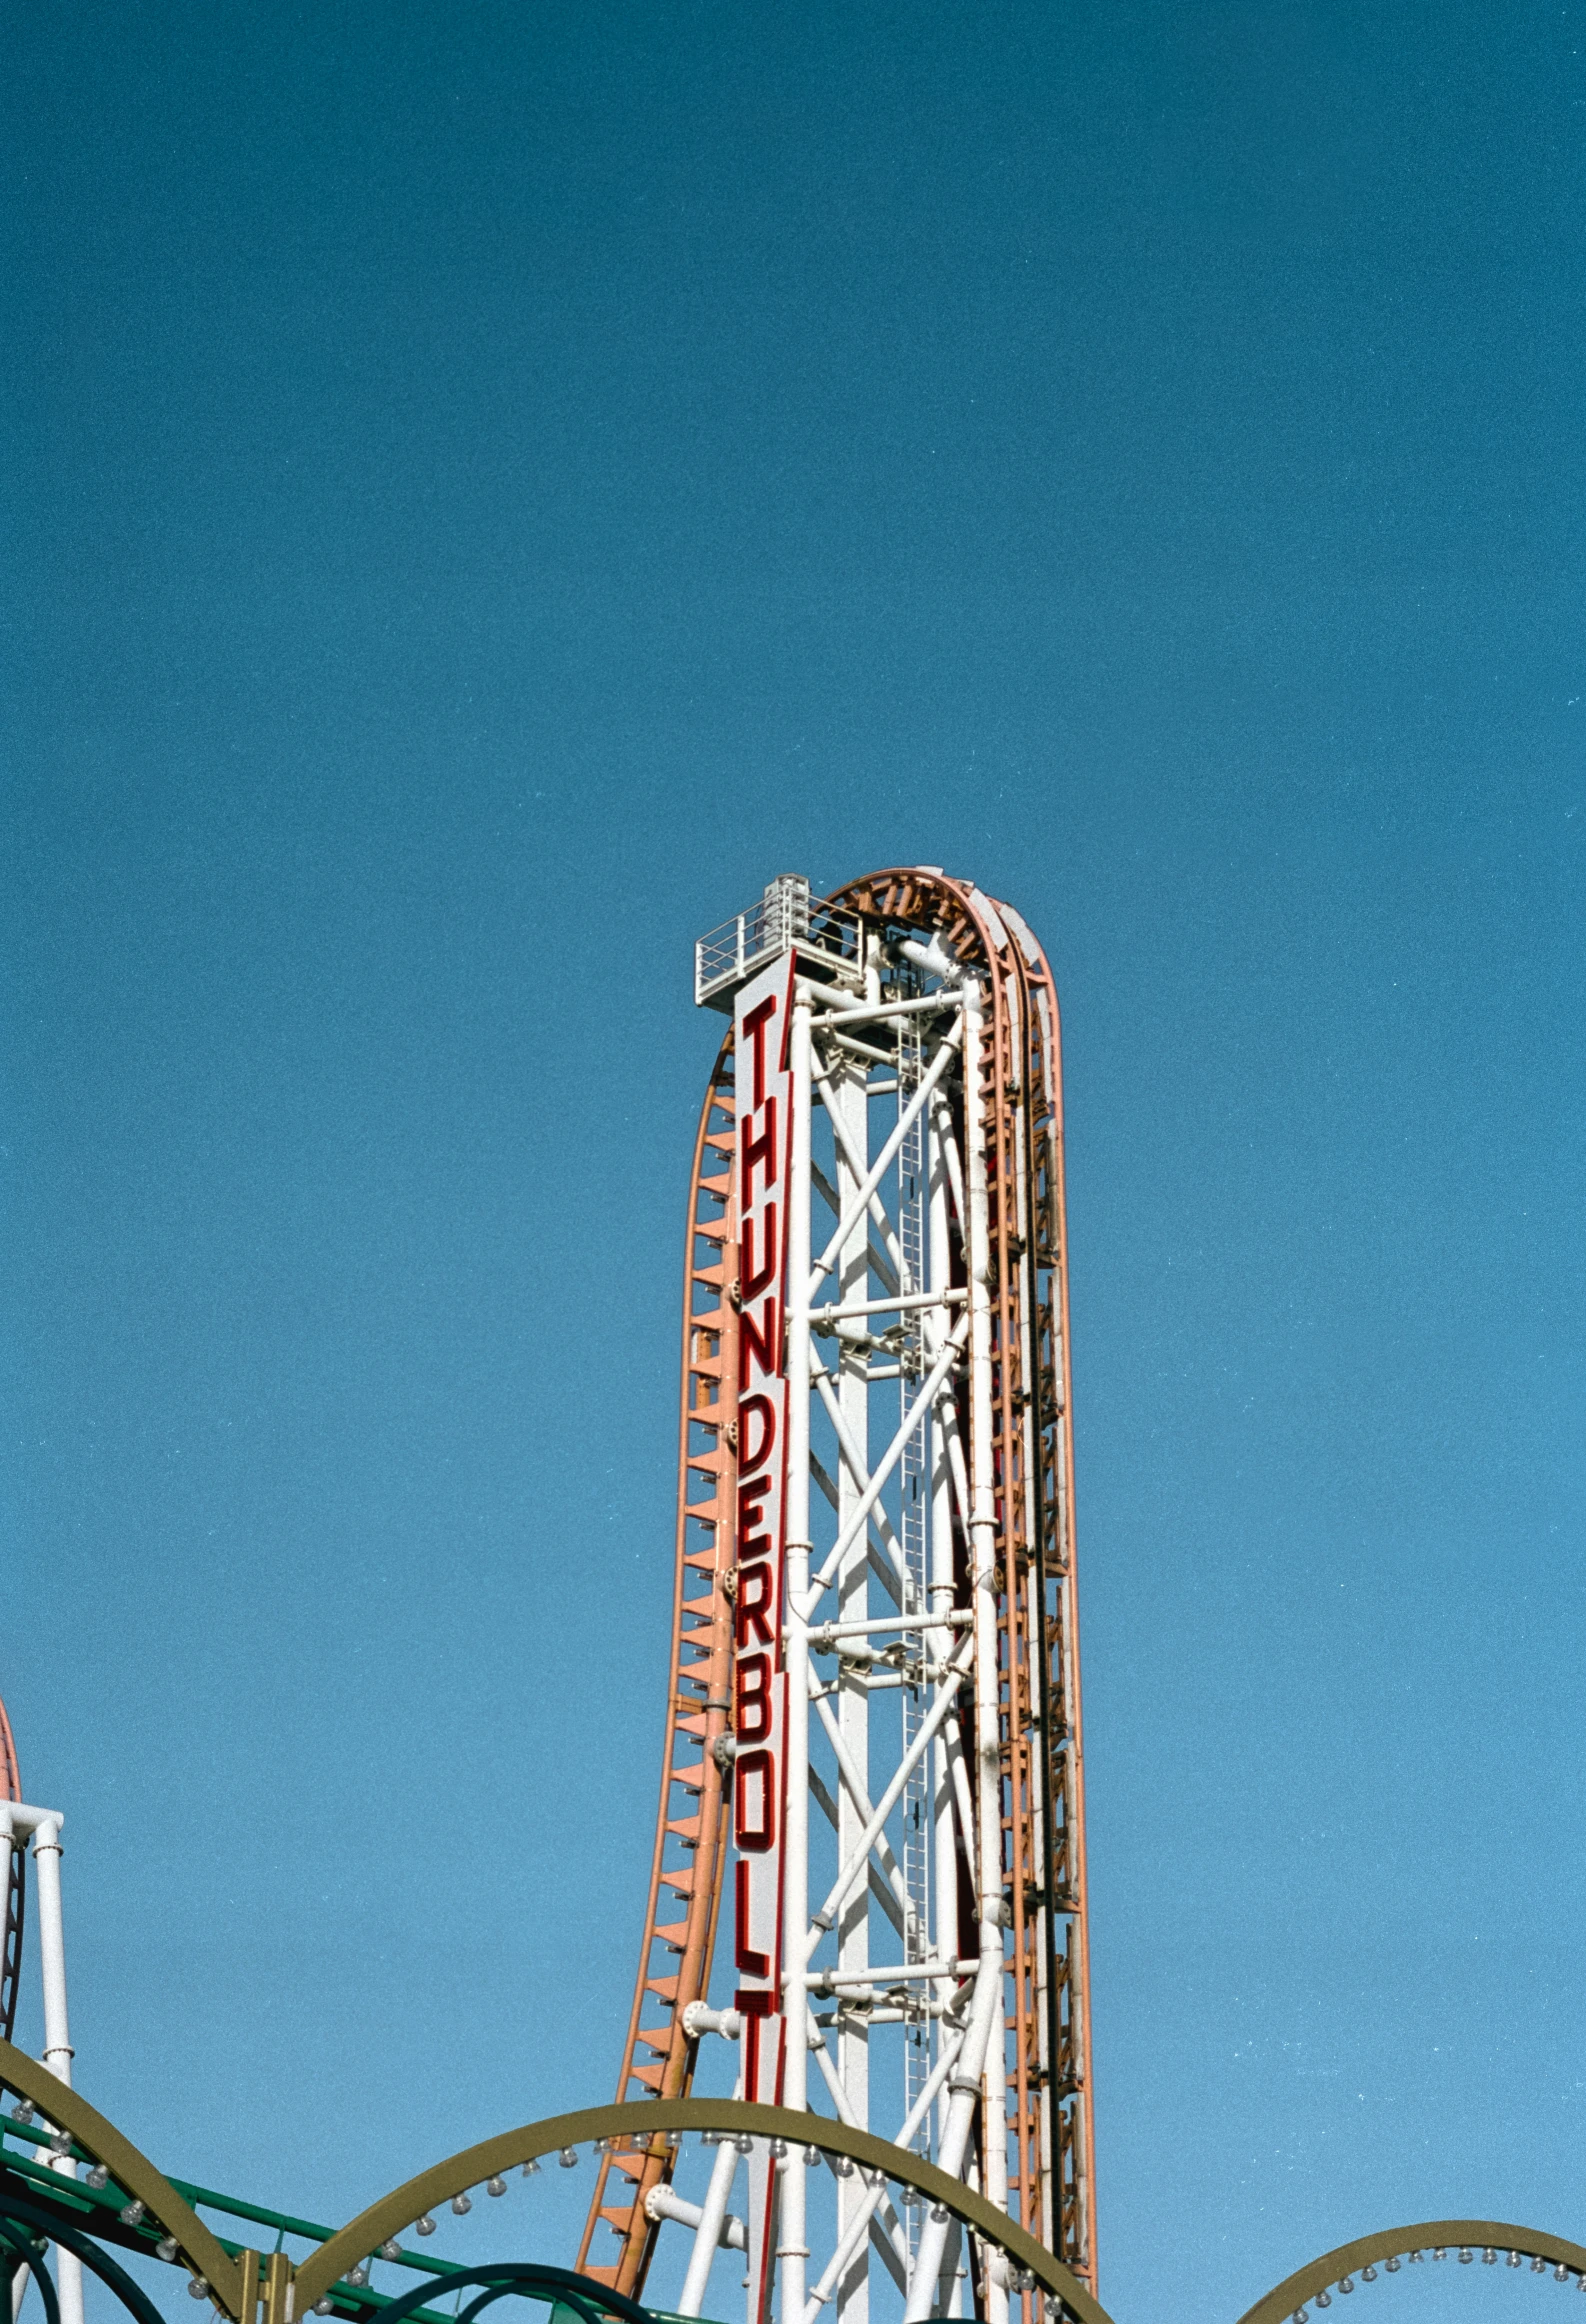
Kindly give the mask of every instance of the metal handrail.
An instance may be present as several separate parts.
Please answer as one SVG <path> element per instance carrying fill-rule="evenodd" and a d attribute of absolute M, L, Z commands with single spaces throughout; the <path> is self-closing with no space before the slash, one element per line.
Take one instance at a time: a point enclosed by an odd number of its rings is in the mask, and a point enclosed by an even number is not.
<path fill-rule="evenodd" d="M 750 974 L 795 946 L 840 969 L 858 970 L 860 955 L 859 914 L 810 896 L 809 882 L 798 875 L 782 875 L 770 882 L 758 903 L 707 933 L 695 945 L 695 1005 L 718 1003 L 738 988 Z"/>

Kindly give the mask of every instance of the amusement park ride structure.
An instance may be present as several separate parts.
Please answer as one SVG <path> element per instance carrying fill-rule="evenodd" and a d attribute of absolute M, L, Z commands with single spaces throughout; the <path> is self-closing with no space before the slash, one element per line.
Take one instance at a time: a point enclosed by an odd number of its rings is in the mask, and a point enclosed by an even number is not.
<path fill-rule="evenodd" d="M 163 2324 L 148 2291 L 111 2252 L 165 2263 L 231 2324 L 294 2324 L 311 2312 L 357 2324 L 468 2324 L 503 2296 L 550 2303 L 555 2324 L 676 2324 L 722 2306 L 712 2264 L 734 2252 L 749 2324 L 972 2316 L 999 2324 L 1098 2324 L 1084 1827 L 1058 1014 L 1042 949 L 1014 910 L 929 867 L 878 873 L 821 900 L 791 876 L 696 947 L 695 1000 L 730 1017 L 699 1119 L 687 1217 L 675 1597 L 660 1804 L 638 1974 L 614 2104 L 523 2126 L 435 2164 L 336 2230 L 165 2176 L 72 2088 L 60 1888 L 61 1814 L 24 1804 L 11 1730 L 0 1706 L 0 1837 L 6 1903 L 0 1966 L 0 2087 L 17 2101 L 0 2129 L 0 2271 L 16 2314 L 33 2283 L 47 2324 L 84 2324 L 83 2271 L 141 2324 Z M 1339 2291 L 1453 2251 L 1586 2289 L 1586 2247 L 1503 2223 L 1452 2220 L 1390 2230 L 1321 2256 L 1257 2302 L 1242 2324 L 1304 2324 Z M 576 2271 L 523 2260 L 464 2267 L 404 2243 L 554 2156 L 570 2167 L 587 2147 L 597 2168 Z M 13 2048 L 28 1843 L 35 1861 L 44 2058 Z M 670 2241 L 676 2310 L 639 2305 Z"/>
<path fill-rule="evenodd" d="M 618 2095 L 687 2095 L 707 2042 L 736 2048 L 735 2095 L 830 2111 L 928 2157 L 1027 2226 L 1088 2285 L 1095 2280 L 1084 1839 L 1057 1006 L 1046 958 L 1018 914 L 938 870 L 880 873 L 820 902 L 794 877 L 696 947 L 696 1001 L 732 1016 L 702 1109 L 690 1197 L 672 1690 L 648 1916 Z M 908 2318 L 979 2311 L 1004 2324 L 1011 2287 L 998 2259 L 980 2265 L 945 2219 L 839 2176 L 817 2221 L 805 2173 L 743 2167 L 750 2319 L 768 2314 L 774 2277 L 784 2318 L 865 2324 L 876 2269 L 890 2277 Z M 701 2206 L 670 2197 L 664 2157 L 605 2159 L 580 2258 L 602 2281 L 637 2292 L 667 2222 L 695 2239 L 679 2307 L 698 2315 L 739 2159 L 724 2146 Z"/>

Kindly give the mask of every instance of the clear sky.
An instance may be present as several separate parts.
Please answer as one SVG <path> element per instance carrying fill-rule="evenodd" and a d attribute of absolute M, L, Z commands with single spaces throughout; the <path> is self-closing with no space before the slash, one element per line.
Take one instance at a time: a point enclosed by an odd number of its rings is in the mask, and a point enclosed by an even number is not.
<path fill-rule="evenodd" d="M 0 19 L 4 262 L 4 1687 L 31 1798 L 62 1809 L 79 2085 L 172 2170 L 331 2220 L 466 2139 L 612 2090 L 637 1948 L 664 1698 L 683 1196 L 691 1128 L 718 1028 L 690 1007 L 690 941 L 789 869 L 825 888 L 884 862 L 936 861 L 1015 901 L 1045 938 L 1064 995 L 1104 2296 L 1122 2324 L 1225 2324 L 1294 2263 L 1371 2226 L 1470 2210 L 1586 2235 L 1582 1242 L 1586 81 L 1579 0 L 1121 0 L 985 5 L 84 0 Z M 548 2185 L 470 2232 L 562 2259 L 571 2190 Z"/>

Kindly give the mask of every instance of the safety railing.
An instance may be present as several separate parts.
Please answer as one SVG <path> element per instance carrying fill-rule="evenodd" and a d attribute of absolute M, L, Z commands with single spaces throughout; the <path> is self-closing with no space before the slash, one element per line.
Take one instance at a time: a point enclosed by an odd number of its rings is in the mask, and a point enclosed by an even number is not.
<path fill-rule="evenodd" d="M 730 997 L 747 978 L 795 946 L 845 983 L 859 983 L 862 950 L 859 915 L 811 897 L 808 881 L 798 875 L 781 875 L 769 884 L 759 902 L 698 940 L 695 947 L 695 1004 L 729 1007 Z"/>

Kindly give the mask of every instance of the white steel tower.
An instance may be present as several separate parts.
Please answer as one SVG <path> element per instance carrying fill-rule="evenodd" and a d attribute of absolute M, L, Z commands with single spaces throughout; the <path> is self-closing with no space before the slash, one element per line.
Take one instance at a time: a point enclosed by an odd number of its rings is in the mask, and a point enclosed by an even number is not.
<path fill-rule="evenodd" d="M 746 2098 L 827 2112 L 921 2152 L 1004 2207 L 1094 2285 L 1083 1825 L 1057 1011 L 1045 957 L 1017 913 L 930 869 L 875 874 L 823 902 L 791 876 L 696 948 L 696 999 L 733 1017 L 700 1123 L 686 1271 L 678 1606 L 662 1800 L 645 1949 L 618 2095 L 686 2093 L 697 2074 Z M 748 2324 L 980 2315 L 1001 2324 L 1033 2295 L 949 2221 L 814 2155 L 723 2146 L 693 2199 L 674 2186 L 671 2156 L 644 2145 L 606 2155 L 580 2261 L 627 2291 L 643 2283 L 663 2224 L 692 2242 L 676 2303 L 683 2314 L 724 2313 L 718 2249 L 742 2250 Z M 601 2221 L 620 2238 L 614 2263 L 592 2240 Z"/>

